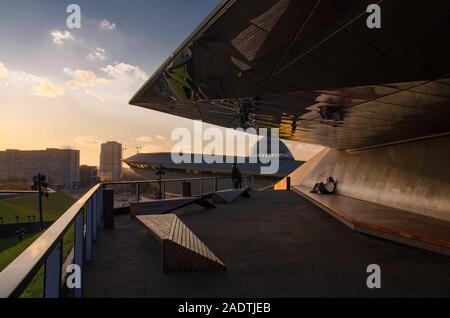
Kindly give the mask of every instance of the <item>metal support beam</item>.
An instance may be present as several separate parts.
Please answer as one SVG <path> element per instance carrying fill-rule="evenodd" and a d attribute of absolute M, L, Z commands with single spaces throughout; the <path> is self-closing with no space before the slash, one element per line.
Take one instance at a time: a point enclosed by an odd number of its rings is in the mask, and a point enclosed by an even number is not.
<path fill-rule="evenodd" d="M 140 200 L 140 184 L 138 183 L 136 183 L 136 187 L 135 192 L 136 198 L 135 200 L 137 204 Z"/>

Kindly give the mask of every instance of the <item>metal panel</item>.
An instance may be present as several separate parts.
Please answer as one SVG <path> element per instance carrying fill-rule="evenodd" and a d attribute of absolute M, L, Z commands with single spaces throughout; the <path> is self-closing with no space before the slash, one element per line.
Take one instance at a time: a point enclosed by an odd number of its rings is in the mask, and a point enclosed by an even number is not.
<path fill-rule="evenodd" d="M 86 262 L 91 262 L 92 260 L 92 253 L 93 231 L 93 201 L 92 199 L 87 203 L 86 208 L 86 239 L 85 243 L 86 253 Z"/>
<path fill-rule="evenodd" d="M 55 247 L 47 259 L 45 264 L 44 295 L 45 298 L 58 298 L 60 295 L 61 280 L 62 256 L 62 251 L 61 242 L 55 246 Z"/>
<path fill-rule="evenodd" d="M 74 252 L 74 264 L 78 265 L 80 269 L 81 277 L 81 288 L 74 288 L 74 294 L 75 298 L 81 298 L 83 294 L 83 276 L 84 254 L 84 237 L 83 233 L 84 227 L 84 213 L 80 212 L 75 221 L 75 229 Z"/>
<path fill-rule="evenodd" d="M 97 240 L 98 224 L 98 202 L 97 198 L 98 196 L 98 192 L 96 192 L 93 197 L 92 199 L 93 205 L 93 241 L 95 241 Z"/>

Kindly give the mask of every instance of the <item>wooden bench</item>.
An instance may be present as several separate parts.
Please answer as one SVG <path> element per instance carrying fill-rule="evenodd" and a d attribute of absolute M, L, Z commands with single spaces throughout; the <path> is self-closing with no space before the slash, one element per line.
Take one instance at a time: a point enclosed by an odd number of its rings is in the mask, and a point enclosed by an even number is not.
<path fill-rule="evenodd" d="M 240 197 L 249 198 L 250 198 L 249 189 L 236 189 L 232 190 L 227 190 L 214 192 L 212 195 L 212 199 L 214 203 L 223 203 L 228 204 L 226 203 L 231 203 Z"/>
<path fill-rule="evenodd" d="M 137 215 L 136 218 L 161 244 L 162 266 L 163 272 L 197 272 L 220 271 L 226 271 L 226 267 L 222 261 L 214 255 L 200 239 L 174 214 L 168 214 L 164 215 Z"/>
<path fill-rule="evenodd" d="M 431 251 L 450 256 L 450 222 L 407 211 L 397 209 L 366 201 L 356 199 L 336 194 L 330 195 L 325 195 L 314 193 L 310 193 L 310 189 L 303 186 L 299 187 L 298 186 L 293 189 L 297 192 L 354 230 L 363 233 Z"/>
<path fill-rule="evenodd" d="M 201 206 L 205 208 L 215 208 L 215 205 L 210 202 L 204 198 L 198 197 L 192 197 L 186 198 L 178 198 L 157 200 L 135 203 L 130 203 L 130 212 L 131 216 L 146 214 L 162 214 L 169 213 L 189 205 L 194 204 Z"/>

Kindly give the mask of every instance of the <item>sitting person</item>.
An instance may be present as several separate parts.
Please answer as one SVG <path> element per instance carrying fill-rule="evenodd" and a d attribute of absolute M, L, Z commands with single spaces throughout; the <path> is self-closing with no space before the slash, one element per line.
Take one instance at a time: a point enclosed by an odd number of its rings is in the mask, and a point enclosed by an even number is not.
<path fill-rule="evenodd" d="M 334 194 L 336 189 L 336 183 L 332 177 L 330 176 L 325 184 L 323 182 L 317 183 L 315 184 L 314 188 L 310 191 L 311 193 L 330 194 Z"/>

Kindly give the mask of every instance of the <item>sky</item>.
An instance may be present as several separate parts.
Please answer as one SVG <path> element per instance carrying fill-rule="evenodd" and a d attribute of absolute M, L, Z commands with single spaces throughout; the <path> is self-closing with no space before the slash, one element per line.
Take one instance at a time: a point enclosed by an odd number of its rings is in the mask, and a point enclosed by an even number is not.
<path fill-rule="evenodd" d="M 170 151 L 175 142 L 170 139 L 172 130 L 178 127 L 193 128 L 193 121 L 129 105 L 128 101 L 149 77 L 221 1 L 217 0 L 69 0 L 0 0 L 0 150 L 17 149 L 71 148 L 80 150 L 81 164 L 98 165 L 101 142 L 116 140 L 124 145 L 124 158 L 135 154 L 139 146 L 141 152 Z M 69 29 L 66 24 L 67 17 L 66 8 L 72 2 L 81 7 L 81 29 Z M 305 160 L 312 156 L 319 148 L 315 146 L 296 143 L 288 143 L 297 159 Z"/>

